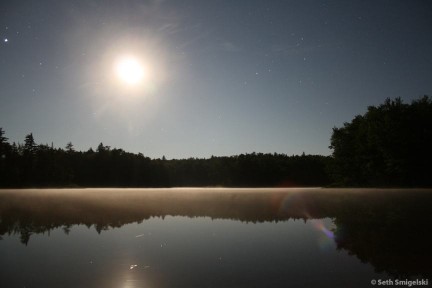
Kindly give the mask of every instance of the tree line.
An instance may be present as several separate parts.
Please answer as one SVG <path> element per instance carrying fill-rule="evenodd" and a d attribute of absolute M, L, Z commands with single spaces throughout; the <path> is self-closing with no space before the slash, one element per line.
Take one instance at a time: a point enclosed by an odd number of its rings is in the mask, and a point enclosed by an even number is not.
<path fill-rule="evenodd" d="M 222 157 L 178 159 L 151 159 L 140 153 L 132 153 L 100 143 L 96 150 L 76 151 L 72 143 L 68 143 L 65 148 L 55 148 L 54 145 L 37 144 L 32 133 L 25 136 L 24 143 L 9 143 L 4 131 L 0 127 L 0 187 L 177 187 L 200 186 L 251 187 L 325 186 L 329 185 L 342 186 L 380 187 L 387 186 L 416 187 L 432 187 L 432 179 L 429 166 L 432 161 L 432 102 L 431 97 L 425 96 L 406 105 L 399 97 L 394 100 L 388 99 L 378 107 L 370 106 L 365 114 L 356 116 L 351 122 L 347 122 L 341 127 L 334 127 L 329 146 L 333 151 L 331 156 L 313 155 L 297 155 L 253 153 Z"/>
<path fill-rule="evenodd" d="M 136 154 L 127 152 L 122 149 L 113 148 L 100 143 L 95 151 L 91 148 L 86 151 L 76 151 L 70 142 L 64 148 L 56 148 L 52 145 L 42 144 L 37 144 L 32 133 L 26 136 L 23 144 L 8 143 L 4 131 L 0 127 L 0 187 L 7 187 L 166 187 L 211 186 L 246 187 L 320 186 L 329 184 L 327 169 L 329 157 L 317 155 L 303 155 L 290 156 L 283 154 L 273 154 L 253 153 L 227 157 L 212 157 L 207 159 L 193 158 L 168 160 L 164 157 L 160 159 L 151 159 L 140 153 Z"/>

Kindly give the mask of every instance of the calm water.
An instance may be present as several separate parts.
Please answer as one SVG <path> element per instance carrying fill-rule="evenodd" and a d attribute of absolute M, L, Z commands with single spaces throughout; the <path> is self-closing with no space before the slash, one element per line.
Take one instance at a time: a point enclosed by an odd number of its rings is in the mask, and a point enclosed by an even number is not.
<path fill-rule="evenodd" d="M 426 190 L 340 190 L 318 189 L 80 189 L 74 190 L 4 190 L 0 192 L 0 287 L 254 287 L 371 287 L 371 279 L 427 279 L 431 277 L 430 259 L 432 255 L 430 229 L 432 193 Z"/>

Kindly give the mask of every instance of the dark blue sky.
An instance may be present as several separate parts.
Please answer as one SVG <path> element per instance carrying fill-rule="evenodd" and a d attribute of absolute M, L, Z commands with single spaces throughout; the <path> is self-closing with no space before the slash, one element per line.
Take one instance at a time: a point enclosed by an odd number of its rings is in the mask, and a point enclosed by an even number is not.
<path fill-rule="evenodd" d="M 63 148 L 70 140 L 79 151 L 94 148 L 100 143 L 153 157 L 182 158 L 260 152 L 330 154 L 328 147 L 332 129 L 365 112 L 368 105 L 376 105 L 388 98 L 400 97 L 407 102 L 432 92 L 432 1 L 136 1 L 3 1 L 0 6 L 0 124 L 11 141 L 22 142 L 27 133 L 33 132 L 37 143 L 50 143 Z M 114 74 L 115 61 L 123 55 L 133 55 L 146 69 L 146 78 L 139 88 L 126 87 Z"/>

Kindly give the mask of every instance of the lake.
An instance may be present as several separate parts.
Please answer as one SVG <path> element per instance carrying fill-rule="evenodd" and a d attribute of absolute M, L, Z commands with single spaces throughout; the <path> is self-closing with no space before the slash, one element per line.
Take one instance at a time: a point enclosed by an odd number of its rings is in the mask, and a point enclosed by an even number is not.
<path fill-rule="evenodd" d="M 170 189 L 42 189 L 0 190 L 0 287 L 112 287 L 122 288 L 147 287 L 372 287 L 371 281 L 394 279 L 413 281 L 431 279 L 432 236 L 430 232 L 432 216 L 432 191 L 424 189 L 376 189 L 264 188 L 260 189 L 208 188 L 174 188 Z"/>

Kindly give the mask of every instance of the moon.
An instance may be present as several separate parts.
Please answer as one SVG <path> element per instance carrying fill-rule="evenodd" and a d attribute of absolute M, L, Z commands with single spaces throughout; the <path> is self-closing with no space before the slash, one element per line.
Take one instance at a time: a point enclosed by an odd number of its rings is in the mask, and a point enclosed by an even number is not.
<path fill-rule="evenodd" d="M 119 60 L 116 64 L 115 69 L 117 75 L 121 82 L 130 86 L 136 86 L 140 84 L 143 80 L 145 75 L 145 70 L 143 66 L 137 58 L 133 57 L 124 57 Z"/>

